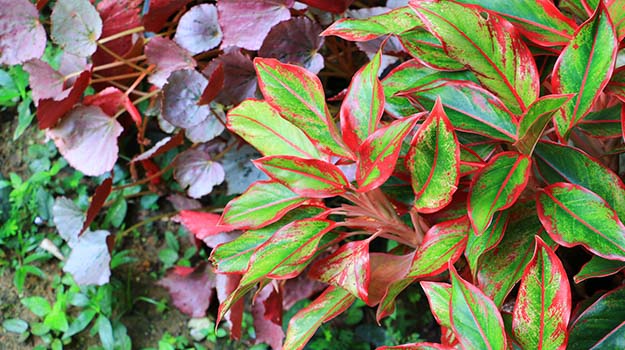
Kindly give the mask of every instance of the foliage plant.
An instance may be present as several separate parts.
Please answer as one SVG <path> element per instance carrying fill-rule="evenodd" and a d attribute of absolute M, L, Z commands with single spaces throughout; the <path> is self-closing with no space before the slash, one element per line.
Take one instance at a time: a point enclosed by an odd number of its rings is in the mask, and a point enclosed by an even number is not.
<path fill-rule="evenodd" d="M 21 125 L 28 124 L 30 101 L 36 106 L 37 125 L 50 137 L 69 164 L 86 175 L 102 177 L 86 213 L 69 198 L 57 198 L 53 209 L 54 223 L 72 252 L 64 267 L 81 284 L 106 284 L 110 274 L 110 237 L 120 241 L 129 229 L 110 235 L 122 222 L 110 219 L 96 231 L 98 211 L 110 201 L 124 203 L 124 189 L 145 185 L 150 192 L 169 193 L 176 212 L 153 217 L 150 221 L 173 216 L 193 234 L 194 242 L 210 251 L 210 264 L 191 250 L 182 266 L 174 266 L 160 283 L 171 292 L 175 305 L 194 318 L 204 316 L 215 293 L 220 301 L 217 323 L 225 320 L 233 338 L 240 338 L 245 300 L 251 294 L 256 340 L 277 349 L 302 349 L 322 323 L 330 321 L 358 301 L 376 309 L 377 322 L 393 314 L 399 293 L 418 282 L 442 331 L 439 343 L 390 344 L 382 349 L 622 348 L 624 309 L 621 271 L 625 266 L 625 186 L 621 180 L 625 132 L 625 77 L 620 49 L 625 33 L 625 4 L 618 0 L 428 0 L 388 1 L 387 8 L 367 9 L 343 18 L 352 1 L 225 0 L 200 5 L 187 0 L 102 0 L 95 5 L 87 0 L 19 1 L 20 11 L 0 12 L 0 64 L 23 64 L 31 87 L 3 100 L 7 106 L 21 99 Z M 291 318 L 284 334 L 282 325 L 284 310 L 311 296 L 314 300 Z M 119 185 L 112 170 L 117 162 L 127 166 L 135 181 Z M 170 249 L 159 258 L 169 266 L 177 261 L 177 244 L 168 244 Z M 2 81 L 2 87 L 25 79 L 18 69 Z M 48 34 L 62 55 L 44 55 Z M 368 55 L 368 62 L 357 69 L 356 48 Z M 346 78 L 348 85 L 343 91 L 331 82 Z M 0 0 L 2 7 L 15 9 L 17 4 Z M 212 205 L 202 210 L 202 196 Z"/>

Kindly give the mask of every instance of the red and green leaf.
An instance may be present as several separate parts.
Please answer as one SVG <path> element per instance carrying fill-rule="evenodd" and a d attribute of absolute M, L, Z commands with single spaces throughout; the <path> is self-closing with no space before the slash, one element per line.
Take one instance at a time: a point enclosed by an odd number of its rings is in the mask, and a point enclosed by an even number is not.
<path fill-rule="evenodd" d="M 342 18 L 335 22 L 320 35 L 327 36 L 333 35 L 349 41 L 369 41 L 388 34 L 400 34 L 412 28 L 423 25 L 416 15 L 408 6 L 398 8 L 382 14 L 362 19 L 354 18 Z"/>
<path fill-rule="evenodd" d="M 543 96 L 530 105 L 525 113 L 521 118 L 519 124 L 517 139 L 514 145 L 521 154 L 531 155 L 537 142 L 541 137 L 543 132 L 547 125 L 552 119 L 553 115 L 560 110 L 563 105 L 573 98 L 573 94 L 568 95 L 553 95 Z"/>
<path fill-rule="evenodd" d="M 618 47 L 618 43 L 615 30 L 604 3 L 601 1 L 593 16 L 581 25 L 577 30 L 573 39 L 564 49 L 560 55 L 554 67 L 552 75 L 552 84 L 554 93 L 562 94 L 577 93 L 576 97 L 563 106 L 562 111 L 554 116 L 554 122 L 559 136 L 566 139 L 571 129 L 581 121 L 590 111 L 608 82 L 613 71 Z"/>
<path fill-rule="evenodd" d="M 573 37 L 574 31 L 577 26 L 573 20 L 563 15 L 553 2 L 546 0 L 528 0 L 510 1 L 506 2 L 502 1 L 478 0 L 458 0 L 459 3 L 478 5 L 487 10 L 496 12 L 512 23 L 526 38 L 539 45 L 544 46 L 555 46 L 566 45 Z"/>
<path fill-rule="evenodd" d="M 510 219 L 510 210 L 505 210 L 497 213 L 494 217 L 492 223 L 483 234 L 479 235 L 472 231 L 468 236 L 467 245 L 464 253 L 474 278 L 474 280 L 477 275 L 478 264 L 482 255 L 486 252 L 497 247 L 503 238 Z"/>
<path fill-rule="evenodd" d="M 430 310 L 438 324 L 442 327 L 451 328 L 450 304 L 451 298 L 451 284 L 439 282 L 421 281 L 420 284 L 428 300 L 430 306 Z"/>
<path fill-rule="evenodd" d="M 334 286 L 329 286 L 326 290 L 309 305 L 305 308 L 299 311 L 290 321 L 288 327 L 283 349 L 302 350 L 321 324 L 330 320 L 348 309 L 356 299 L 352 294 L 345 290 Z"/>
<path fill-rule="evenodd" d="M 339 195 L 345 192 L 350 186 L 348 181 L 342 171 L 336 166 L 323 160 L 311 159 L 306 159 L 293 156 L 268 156 L 253 161 L 254 164 L 272 178 L 286 186 L 296 193 L 302 196 L 312 198 L 325 198 Z"/>
<path fill-rule="evenodd" d="M 380 68 L 381 60 L 381 52 L 377 52 L 373 57 L 370 62 L 360 69 L 353 77 L 340 109 L 340 118 L 342 135 L 344 143 L 354 151 L 357 151 L 366 138 L 376 130 L 384 110 L 384 94 L 381 83 L 377 76 Z"/>
<path fill-rule="evenodd" d="M 580 316 L 574 321 L 570 328 L 569 335 L 569 344 L 568 349 L 574 350 L 597 349 L 619 349 L 623 347 L 623 341 L 625 337 L 625 287 L 621 287 L 602 296 L 596 301 L 582 312 Z"/>
<path fill-rule="evenodd" d="M 413 57 L 427 66 L 438 70 L 457 71 L 466 69 L 465 65 L 448 56 L 438 38 L 423 28 L 416 28 L 396 36 L 405 50 Z"/>
<path fill-rule="evenodd" d="M 384 346 L 376 348 L 376 350 L 450 350 L 454 348 L 445 345 L 433 343 L 409 343 L 411 344 L 406 344 L 394 346 Z"/>
<path fill-rule="evenodd" d="M 290 122 L 282 118 L 274 108 L 265 101 L 251 100 L 247 99 L 227 113 L 227 128 L 241 137 L 253 146 L 265 156 L 280 155 L 290 155 L 305 158 L 320 158 L 320 154 L 315 147 L 302 130 L 297 127 Z"/>
<path fill-rule="evenodd" d="M 451 278 L 450 318 L 452 328 L 462 347 L 466 349 L 507 349 L 507 341 L 502 318 L 494 302 L 477 287 L 462 279 L 458 274 L 450 262 L 449 267 Z"/>
<path fill-rule="evenodd" d="M 567 327 L 571 312 L 571 292 L 566 271 L 554 251 L 536 235 L 536 245 L 533 258 L 525 268 L 521 282 L 513 313 L 512 330 L 516 340 L 523 349 L 565 349 L 567 342 Z"/>
<path fill-rule="evenodd" d="M 240 229 L 259 228 L 270 224 L 278 220 L 291 210 L 305 203 L 307 199 L 300 196 L 292 191 L 287 187 L 277 182 L 265 181 L 267 182 L 258 182 L 249 187 L 247 191 L 240 196 L 228 203 L 223 212 L 220 224 L 225 225 L 229 225 L 235 229 Z"/>
<path fill-rule="evenodd" d="M 335 252 L 329 256 L 315 262 L 309 273 L 309 277 L 344 289 L 364 301 L 368 301 L 368 290 L 370 281 L 369 240 L 349 242 L 341 247 Z"/>
<path fill-rule="evenodd" d="M 537 207 L 539 218 L 546 230 L 552 238 L 561 245 L 568 247 L 581 245 L 597 255 L 607 259 L 625 261 L 625 227 L 614 211 L 605 200 L 593 192 L 581 186 L 568 183 L 557 183 L 546 187 L 537 197 Z"/>
<path fill-rule="evenodd" d="M 410 170 L 412 187 L 415 194 L 415 200 L 414 207 L 418 212 L 429 213 L 437 211 L 449 204 L 458 187 L 460 168 L 460 146 L 452 125 L 444 111 L 439 98 L 435 104 L 430 114 L 420 127 L 412 141 L 410 149 L 406 157 L 406 167 Z"/>
<path fill-rule="evenodd" d="M 326 104 L 322 86 L 317 76 L 298 66 L 282 63 L 275 59 L 257 58 L 253 61 L 259 78 L 259 87 L 266 101 L 276 108 L 283 117 L 305 132 L 310 138 L 321 150 L 345 157 L 347 154 L 343 147 L 338 143 L 339 137 L 337 128 L 329 112 Z"/>
<path fill-rule="evenodd" d="M 490 13 L 484 18 L 478 9 L 464 6 L 454 2 L 426 2 L 413 0 L 409 4 L 417 13 L 428 30 L 440 40 L 447 54 L 451 57 L 464 64 L 475 73 L 482 85 L 499 96 L 508 107 L 517 114 L 523 112 L 539 95 L 539 76 L 535 62 L 529 49 L 509 22 L 494 13 Z"/>
<path fill-rule="evenodd" d="M 368 293 L 366 303 L 370 306 L 377 305 L 381 301 L 392 283 L 402 280 L 406 275 L 410 267 L 412 261 L 414 257 L 415 251 L 404 255 L 397 255 L 386 253 L 382 253 L 374 252 L 370 253 L 370 280 L 368 288 Z"/>
<path fill-rule="evenodd" d="M 366 139 L 357 152 L 359 156 L 356 173 L 356 180 L 359 187 L 357 191 L 362 192 L 370 191 L 382 185 L 394 172 L 404 139 L 413 128 L 420 117 L 416 116 L 395 121 L 384 127 L 377 130 Z"/>
<path fill-rule="evenodd" d="M 503 152 L 492 158 L 487 164 L 473 179 L 471 185 L 468 202 L 468 211 L 472 226 L 477 235 L 481 235 L 489 226 L 496 211 L 502 210 L 508 208 L 514 204 L 521 194 L 528 182 L 531 168 L 531 159 L 528 157 L 515 152 Z"/>
<path fill-rule="evenodd" d="M 617 260 L 611 260 L 605 259 L 595 255 L 587 263 L 583 265 L 581 269 L 573 278 L 576 283 L 580 283 L 588 279 L 592 278 L 596 278 L 610 276 L 615 274 L 625 268 L 625 262 Z"/>

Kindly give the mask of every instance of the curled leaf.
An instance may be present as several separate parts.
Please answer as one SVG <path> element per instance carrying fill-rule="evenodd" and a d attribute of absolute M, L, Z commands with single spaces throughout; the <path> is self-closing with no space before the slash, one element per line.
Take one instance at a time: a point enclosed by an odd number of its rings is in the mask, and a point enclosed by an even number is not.
<path fill-rule="evenodd" d="M 190 149 L 178 155 L 174 172 L 174 176 L 183 188 L 187 188 L 188 195 L 193 198 L 199 198 L 210 193 L 215 185 L 219 185 L 224 181 L 225 175 L 223 168 L 219 163 L 212 161 L 210 156 L 204 152 L 194 149 Z"/>

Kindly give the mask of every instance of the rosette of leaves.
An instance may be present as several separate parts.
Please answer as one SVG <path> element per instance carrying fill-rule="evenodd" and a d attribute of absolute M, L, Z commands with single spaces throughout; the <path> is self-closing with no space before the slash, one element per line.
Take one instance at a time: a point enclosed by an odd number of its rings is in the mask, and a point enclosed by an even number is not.
<path fill-rule="evenodd" d="M 330 113 L 320 79 L 303 68 L 260 57 L 253 61 L 263 99 L 248 99 L 227 113 L 227 127 L 263 154 L 252 163 L 270 178 L 255 183 L 226 206 L 218 224 L 212 223 L 215 232 L 241 231 L 237 238 L 214 248 L 211 258 L 218 274 L 240 275 L 240 282 L 219 307 L 219 320 L 247 294 L 270 287 L 278 294 L 286 292 L 285 282 L 301 275 L 328 285 L 324 291 L 290 320 L 283 349 L 302 349 L 318 327 L 346 310 L 357 298 L 376 308 L 378 320 L 393 312 L 395 298 L 410 284 L 420 282 L 442 331 L 440 343 L 408 344 L 384 348 L 435 349 L 466 348 L 487 349 L 527 348 L 536 349 L 618 348 L 622 346 L 623 316 L 612 313 L 625 305 L 618 297 L 623 279 L 618 273 L 625 263 L 625 190 L 619 156 L 623 147 L 623 82 L 616 56 L 625 33 L 625 10 L 619 1 L 560 2 L 560 8 L 549 1 L 410 1 L 409 6 L 365 19 L 340 19 L 323 32 L 348 40 L 363 41 L 390 35 L 401 41 L 410 57 L 380 78 L 381 52 L 354 75 L 335 116 Z M 279 324 L 282 307 L 279 303 L 271 308 L 265 303 L 265 317 Z M 589 295 L 598 288 L 591 283 L 607 275 L 597 296 Z M 579 271 L 574 287 L 568 281 Z"/>

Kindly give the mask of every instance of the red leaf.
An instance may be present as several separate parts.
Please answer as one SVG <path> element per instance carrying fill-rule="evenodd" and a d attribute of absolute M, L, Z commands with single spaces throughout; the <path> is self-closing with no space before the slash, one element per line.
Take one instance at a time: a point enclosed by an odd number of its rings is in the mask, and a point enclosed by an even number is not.
<path fill-rule="evenodd" d="M 55 126 L 59 119 L 72 109 L 75 104 L 79 101 L 90 82 L 91 72 L 87 70 L 79 75 L 67 97 L 57 101 L 52 98 L 47 98 L 40 101 L 37 110 L 37 116 L 38 124 L 40 129 L 47 129 Z"/>
<path fill-rule="evenodd" d="M 101 37 L 105 38 L 136 27 L 140 26 L 140 6 L 142 2 L 139 0 L 102 0 L 97 4 L 96 8 L 103 22 L 102 33 Z M 132 49 L 133 45 L 133 39 L 132 35 L 128 35 L 101 44 L 109 50 L 122 57 Z M 102 47 L 98 47 L 92 58 L 94 65 L 97 66 L 113 62 L 117 59 L 105 51 Z"/>
<path fill-rule="evenodd" d="M 145 53 L 148 63 L 156 66 L 156 68 L 148 78 L 149 82 L 161 88 L 165 85 L 170 75 L 175 71 L 183 69 L 192 69 L 196 66 L 196 62 L 188 52 L 173 41 L 167 38 L 157 36 L 150 39 L 145 48 Z"/>
<path fill-rule="evenodd" d="M 166 23 L 168 18 L 176 12 L 183 8 L 187 4 L 192 0 L 150 0 L 149 4 L 149 8 L 143 19 L 143 24 L 146 30 L 152 32 L 156 33 L 162 29 Z"/>
<path fill-rule="evenodd" d="M 204 262 L 192 269 L 184 267 L 178 267 L 171 269 L 163 279 L 159 280 L 157 284 L 166 288 L 169 292 L 175 306 L 182 312 L 193 318 L 204 317 L 211 301 L 216 283 L 215 275 L 208 263 Z"/>
<path fill-rule="evenodd" d="M 409 270 L 414 256 L 414 252 L 406 255 L 395 255 L 384 253 L 370 253 L 370 280 L 368 288 L 368 296 L 367 305 L 372 306 L 378 304 L 382 299 L 391 283 L 398 281 L 405 277 Z"/>
<path fill-rule="evenodd" d="M 226 320 L 230 328 L 230 335 L 232 339 L 240 339 L 241 337 L 243 313 L 244 309 L 244 300 L 239 300 L 230 307 L 228 312 L 224 315 L 223 319 Z M 240 275 L 234 275 L 218 274 L 216 277 L 217 296 L 220 303 L 227 299 L 228 295 L 232 293 L 238 286 L 240 279 Z"/>
<path fill-rule="evenodd" d="M 94 95 L 86 96 L 83 101 L 83 105 L 93 105 L 98 106 L 107 114 L 112 117 L 115 116 L 118 111 L 125 108 L 131 116 L 136 125 L 139 127 L 142 123 L 142 119 L 136 107 L 124 93 L 115 87 L 108 87 Z"/>
<path fill-rule="evenodd" d="M 223 82 L 223 87 L 218 93 L 214 100 L 217 102 L 226 105 L 235 105 L 240 103 L 245 99 L 255 97 L 258 84 L 256 77 L 256 72 L 253 64 L 249 57 L 245 55 L 239 50 L 232 51 L 221 55 L 211 61 L 202 73 L 212 79 L 213 73 L 219 66 L 223 66 L 224 75 Z M 209 82 L 208 88 L 211 83 Z"/>
<path fill-rule="evenodd" d="M 223 64 L 218 64 L 214 71 L 210 75 L 208 84 L 204 90 L 197 105 L 204 105 L 208 104 L 214 100 L 219 94 L 224 86 L 225 75 L 224 74 L 224 68 Z"/>
<path fill-rule="evenodd" d="M 301 2 L 313 7 L 329 12 L 334 13 L 342 13 L 346 11 L 353 1 L 354 0 L 302 0 Z"/>
<path fill-rule="evenodd" d="M 149 159 L 143 159 L 142 161 L 141 159 L 141 164 L 146 172 L 146 177 L 150 177 L 157 173 L 161 170 L 154 162 Z M 150 183 L 154 185 L 158 185 L 161 181 L 161 177 L 159 176 L 155 176 L 157 177 L 150 179 Z"/>
<path fill-rule="evenodd" d="M 102 182 L 96 189 L 86 214 L 86 218 L 79 236 L 88 228 L 95 218 L 101 209 L 112 190 L 112 177 L 109 177 Z"/>
<path fill-rule="evenodd" d="M 273 284 L 270 283 L 257 293 L 252 309 L 252 315 L 254 319 L 254 326 L 256 334 L 255 344 L 262 343 L 269 344 L 274 350 L 278 350 L 282 348 L 282 341 L 284 337 L 284 333 L 282 329 L 282 294 L 277 290 Z"/>
<path fill-rule="evenodd" d="M 196 238 L 203 240 L 210 236 L 225 232 L 229 232 L 234 229 L 228 225 L 219 225 L 220 215 L 212 213 L 199 212 L 188 210 L 182 210 L 178 216 L 185 228 L 195 235 Z"/>

